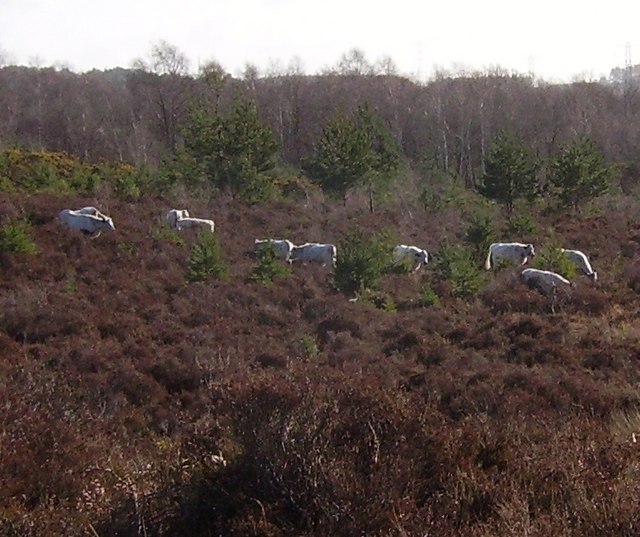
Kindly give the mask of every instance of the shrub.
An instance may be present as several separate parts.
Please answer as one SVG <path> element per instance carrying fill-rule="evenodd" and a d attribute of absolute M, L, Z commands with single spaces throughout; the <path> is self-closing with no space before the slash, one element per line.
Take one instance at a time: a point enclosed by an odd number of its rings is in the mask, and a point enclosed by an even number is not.
<path fill-rule="evenodd" d="M 494 220 L 489 216 L 482 216 L 474 214 L 471 219 L 466 231 L 466 235 L 465 239 L 474 247 L 476 256 L 479 259 L 483 259 L 488 249 L 492 242 L 492 237 L 494 233 L 492 222 Z"/>
<path fill-rule="evenodd" d="M 557 245 L 549 245 L 548 247 L 540 249 L 542 251 L 535 256 L 535 266 L 538 268 L 555 272 L 570 280 L 576 277 L 577 273 L 576 266 L 561 250 Z"/>
<path fill-rule="evenodd" d="M 300 347 L 304 355 L 309 358 L 316 358 L 320 354 L 320 350 L 317 343 L 316 339 L 313 335 L 303 334 L 298 341 Z"/>
<path fill-rule="evenodd" d="M 506 227 L 507 235 L 514 236 L 531 236 L 535 234 L 536 230 L 536 226 L 531 216 L 524 214 L 517 215 L 517 217 L 510 219 Z"/>
<path fill-rule="evenodd" d="M 383 233 L 367 238 L 359 230 L 347 234 L 339 246 L 336 266 L 333 275 L 334 287 L 345 294 L 354 294 L 378 287 L 380 278 L 392 266 L 392 253 L 393 247 L 392 242 L 388 235 Z"/>
<path fill-rule="evenodd" d="M 0 230 L 0 253 L 22 253 L 33 254 L 37 252 L 36 246 L 30 237 L 31 227 L 27 221 L 24 220 L 11 224 L 4 225 Z"/>
<path fill-rule="evenodd" d="M 420 292 L 420 295 L 418 301 L 418 306 L 425 307 L 436 306 L 440 304 L 440 299 L 438 295 L 432 287 L 428 286 L 423 286 Z"/>
<path fill-rule="evenodd" d="M 14 149 L 9 149 L 0 153 L 0 185 L 3 190 L 12 191 L 17 190 L 33 193 L 45 190 L 59 192 L 79 191 L 86 192 L 91 191 L 99 180 L 99 176 L 93 168 L 64 153 L 54 152 L 33 152 Z"/>
<path fill-rule="evenodd" d="M 203 232 L 199 234 L 197 242 L 192 249 L 191 254 L 187 263 L 187 273 L 186 277 L 188 282 L 203 282 L 213 278 L 225 280 L 224 279 L 228 278 L 229 272 L 228 265 L 224 262 L 219 244 L 217 239 L 214 235 L 207 232 Z"/>
<path fill-rule="evenodd" d="M 277 257 L 275 252 L 270 248 L 263 248 L 258 253 L 258 257 L 257 262 L 253 269 L 249 279 L 257 282 L 267 287 L 271 286 L 275 278 L 285 277 L 291 274 L 291 269 L 283 264 Z"/>
<path fill-rule="evenodd" d="M 435 272 L 440 279 L 447 281 L 451 284 L 452 294 L 459 297 L 467 296 L 475 294 L 479 289 L 482 282 L 482 276 L 477 264 L 474 259 L 470 249 L 460 246 L 443 245 L 440 250 L 435 265 Z"/>

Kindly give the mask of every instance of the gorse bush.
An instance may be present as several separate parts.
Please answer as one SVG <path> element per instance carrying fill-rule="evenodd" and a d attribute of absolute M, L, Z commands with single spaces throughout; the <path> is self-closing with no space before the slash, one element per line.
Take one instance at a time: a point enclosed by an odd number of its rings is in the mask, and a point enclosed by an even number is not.
<path fill-rule="evenodd" d="M 367 290 L 376 289 L 382 276 L 392 266 L 392 257 L 393 243 L 387 233 L 378 234 L 372 237 L 365 237 L 363 233 L 359 231 L 348 233 L 339 245 L 336 265 L 333 276 L 334 287 L 344 294 L 352 295 Z"/>
<path fill-rule="evenodd" d="M 226 262 L 224 261 L 219 243 L 217 239 L 214 235 L 207 232 L 201 232 L 198 237 L 198 241 L 193 247 L 187 263 L 187 270 L 186 279 L 190 282 L 203 282 L 213 278 L 223 280 L 228 278 L 229 274 L 229 268 Z"/>
<path fill-rule="evenodd" d="M 5 225 L 0 228 L 0 253 L 22 253 L 33 254 L 37 252 L 36 246 L 31 237 L 31 225 L 26 221 L 20 221 L 14 223 Z"/>
<path fill-rule="evenodd" d="M 257 261 L 249 278 L 251 281 L 255 281 L 263 285 L 268 287 L 272 285 L 274 279 L 278 278 L 285 277 L 291 274 L 291 269 L 279 260 L 272 248 L 262 248 L 257 254 Z"/>

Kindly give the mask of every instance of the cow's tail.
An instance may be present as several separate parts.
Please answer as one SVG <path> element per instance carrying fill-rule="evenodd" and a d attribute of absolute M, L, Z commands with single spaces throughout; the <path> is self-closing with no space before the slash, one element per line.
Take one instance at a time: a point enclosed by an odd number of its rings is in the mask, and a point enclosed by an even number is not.
<path fill-rule="evenodd" d="M 493 249 L 489 248 L 489 252 L 486 259 L 485 264 L 485 270 L 491 270 L 491 262 L 492 250 Z"/>

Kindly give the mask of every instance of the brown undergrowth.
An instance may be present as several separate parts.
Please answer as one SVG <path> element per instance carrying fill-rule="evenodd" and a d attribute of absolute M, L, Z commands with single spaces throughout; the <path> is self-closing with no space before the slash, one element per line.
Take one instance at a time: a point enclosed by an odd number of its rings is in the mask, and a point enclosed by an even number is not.
<path fill-rule="evenodd" d="M 464 244 L 466 216 L 451 209 L 438 215 L 416 208 L 410 217 L 391 204 L 372 216 L 362 207 L 279 202 L 259 208 L 224 199 L 179 199 L 194 215 L 214 219 L 223 256 L 231 268 L 229 279 L 187 284 L 187 259 L 197 236 L 175 234 L 163 226 L 162 217 L 174 202 L 146 197 L 136 202 L 62 198 L 46 194 L 2 199 L 0 223 L 25 219 L 31 223 L 37 254 L 4 254 L 0 271 L 0 484 L 0 535 L 327 535 L 471 535 L 634 535 L 640 531 L 638 441 L 640 437 L 638 270 L 635 253 L 627 247 L 636 233 L 625 212 L 603 216 L 538 215 L 537 243 L 560 242 L 588 251 L 600 277 L 596 285 L 581 277 L 573 291 L 549 299 L 519 283 L 517 269 L 482 275 L 480 292 L 461 298 L 427 266 L 419 273 L 385 275 L 375 298 L 351 301 L 332 288 L 329 268 L 299 264 L 269 286 L 251 280 L 253 239 L 268 237 L 334 242 L 356 227 L 374 232 L 391 231 L 400 241 L 424 247 L 437 258 L 439 244 Z M 55 219 L 60 208 L 99 205 L 115 219 L 116 231 L 92 240 L 62 228 Z"/>

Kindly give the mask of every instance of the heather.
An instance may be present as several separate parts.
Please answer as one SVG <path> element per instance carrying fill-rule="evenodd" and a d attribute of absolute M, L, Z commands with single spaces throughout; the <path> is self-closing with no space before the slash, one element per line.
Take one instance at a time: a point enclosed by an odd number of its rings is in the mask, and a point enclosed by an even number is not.
<path fill-rule="evenodd" d="M 216 220 L 216 263 L 229 269 L 224 277 L 190 278 L 201 236 L 167 230 L 162 218 L 176 200 L 149 195 L 130 201 L 107 191 L 99 198 L 53 194 L 3 194 L 0 225 L 26 221 L 35 252 L 3 251 L 0 285 L 0 383 L 2 409 L 0 528 L 5 535 L 425 535 L 633 535 L 637 530 L 638 465 L 636 435 L 640 434 L 638 383 L 638 289 L 636 200 L 622 195 L 601 198 L 580 215 L 530 208 L 537 232 L 527 239 L 539 245 L 572 244 L 588 249 L 601 278 L 596 286 L 577 276 L 574 293 L 552 300 L 520 284 L 514 267 L 490 274 L 473 264 L 467 212 L 455 206 L 436 211 L 415 203 L 410 213 L 393 200 L 371 214 L 365 194 L 347 204 L 287 199 L 255 205 L 225 196 L 182 196 L 177 204 Z M 406 237 L 430 250 L 434 260 L 416 274 L 389 270 L 356 299 L 335 287 L 331 268 L 297 264 L 265 283 L 252 247 L 255 237 L 286 237 L 297 243 L 316 238 L 340 244 L 359 234 L 371 241 L 382 236 Z M 100 203 L 114 219 L 117 230 L 93 240 L 62 227 L 56 219 L 59 208 Z M 493 213 L 492 224 L 499 234 L 510 222 Z M 464 194 L 465 205 L 481 203 L 475 194 Z M 459 286 L 460 273 L 474 284 Z"/>

